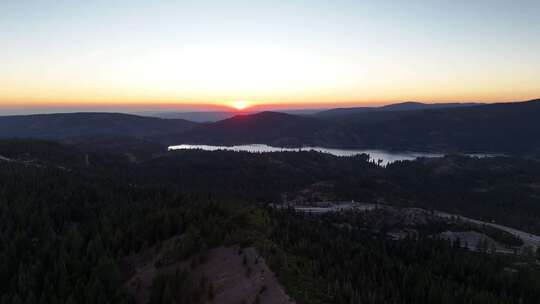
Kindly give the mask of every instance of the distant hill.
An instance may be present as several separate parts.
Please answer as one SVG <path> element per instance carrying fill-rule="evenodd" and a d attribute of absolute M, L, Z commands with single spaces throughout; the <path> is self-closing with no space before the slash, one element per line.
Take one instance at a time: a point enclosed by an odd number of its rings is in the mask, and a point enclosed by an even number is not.
<path fill-rule="evenodd" d="M 480 103 L 447 103 L 431 104 L 416 102 L 402 102 L 404 103 L 399 103 L 387 105 L 379 107 L 361 107 L 341 108 L 337 108 L 318 112 L 313 115 L 324 118 L 329 117 L 340 116 L 354 114 L 369 112 L 382 111 L 412 111 L 416 110 L 439 109 L 449 108 L 468 107 L 472 106 L 481 105 Z"/>
<path fill-rule="evenodd" d="M 438 109 L 453 108 L 457 108 L 475 106 L 482 105 L 482 103 L 434 103 L 432 104 L 416 102 L 402 102 L 404 103 L 399 103 L 383 106 L 377 109 L 384 111 L 410 111 L 419 110 Z"/>
<path fill-rule="evenodd" d="M 540 124 L 537 120 L 540 116 L 540 99 L 526 102 L 493 104 L 465 107 L 421 110 L 416 111 L 387 112 L 350 115 L 345 118 L 334 118 L 334 123 L 338 126 L 331 130 L 324 130 L 320 135 L 326 143 L 338 145 L 349 144 L 358 146 L 400 149 L 423 149 L 443 151 L 487 151 L 521 153 L 540 152 Z"/>
<path fill-rule="evenodd" d="M 143 154 L 128 152 L 133 156 L 129 157 L 122 153 L 111 153 L 109 151 L 93 149 L 89 150 L 78 145 L 69 145 L 56 142 L 37 139 L 0 139 L 0 162 L 17 163 L 39 168 L 49 166 L 65 170 L 77 168 L 85 168 L 90 167 L 95 169 L 111 171 L 118 170 L 122 173 L 126 173 L 124 166 L 133 163 L 135 157 L 139 158 Z"/>
<path fill-rule="evenodd" d="M 261 112 L 256 114 L 246 115 L 238 115 L 228 119 L 213 123 L 201 125 L 182 135 L 182 138 L 188 142 L 204 143 L 209 144 L 235 144 L 266 143 L 279 146 L 295 146 L 302 145 L 306 138 L 308 138 L 318 130 L 325 127 L 327 123 L 318 119 L 290 114 L 274 112 Z"/>
<path fill-rule="evenodd" d="M 194 122 L 200 123 L 215 122 L 226 119 L 231 118 L 239 114 L 238 112 L 230 111 L 197 111 L 193 112 L 141 112 L 137 115 L 162 118 L 169 119 L 182 119 Z M 298 115 L 309 115 L 317 113 L 321 111 L 321 109 L 281 109 L 273 112 L 275 112 Z M 248 115 L 253 114 L 260 113 L 260 111 L 246 111 L 241 114 L 244 115 Z"/>
<path fill-rule="evenodd" d="M 65 113 L 61 114 L 50 114 L 15 116 L 6 116 L 0 117 L 0 138 L 29 138 L 52 139 L 66 139 L 71 138 L 104 136 L 109 137 L 119 136 L 146 139 L 150 139 L 167 135 L 181 133 L 193 127 L 195 123 L 179 119 L 162 119 L 115 113 Z"/>
<path fill-rule="evenodd" d="M 52 162 L 58 165 L 75 164 L 82 165 L 84 162 L 84 155 L 75 147 L 70 147 L 54 142 L 40 140 L 20 139 L 14 139 L 8 140 L 0 139 L 0 158 L 11 161 L 19 161 L 32 162 L 38 160 L 41 162 Z"/>
<path fill-rule="evenodd" d="M 0 138 L 27 138 L 48 139 L 77 145 L 87 150 L 126 153 L 147 157 L 164 150 L 165 146 L 185 143 L 219 145 L 246 144 L 256 143 L 292 147 L 307 145 L 342 148 L 353 148 L 432 151 L 443 152 L 490 152 L 540 155 L 540 99 L 526 102 L 474 105 L 454 104 L 434 107 L 430 105 L 407 103 L 388 106 L 386 110 L 348 111 L 338 115 L 296 115 L 274 112 L 264 112 L 246 115 L 239 115 L 212 123 L 196 123 L 181 119 L 165 119 L 124 114 L 104 113 L 80 113 L 16 116 L 0 116 Z"/>
<path fill-rule="evenodd" d="M 381 111 L 368 111 L 323 117 L 309 116 L 301 116 L 279 113 L 267 112 L 251 115 L 240 116 L 214 123 L 199 126 L 181 136 L 178 143 L 235 144 L 258 143 L 287 146 L 316 145 L 320 146 L 350 148 L 373 148 L 403 150 L 427 150 L 445 152 L 466 152 L 464 151 L 515 153 L 523 154 L 540 153 L 540 124 L 538 120 L 540 116 L 540 99 L 526 102 L 461 106 L 416 110 L 410 109 L 420 105 L 402 104 L 393 108 L 407 108 L 411 110 Z"/>
<path fill-rule="evenodd" d="M 162 118 L 167 119 L 182 119 L 194 122 L 201 123 L 210 122 L 214 122 L 233 117 L 238 114 L 231 111 L 195 111 L 193 112 L 142 112 L 138 113 L 139 115 L 146 116 Z M 251 112 L 247 114 L 252 114 Z"/>

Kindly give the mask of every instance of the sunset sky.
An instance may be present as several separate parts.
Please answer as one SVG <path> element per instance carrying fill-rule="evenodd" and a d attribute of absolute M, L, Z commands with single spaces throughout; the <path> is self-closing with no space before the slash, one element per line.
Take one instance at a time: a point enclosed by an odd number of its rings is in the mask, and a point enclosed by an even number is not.
<path fill-rule="evenodd" d="M 279 107 L 318 107 L 388 103 L 411 100 L 430 102 L 457 101 L 513 101 L 540 97 L 540 1 L 457 0 L 389 1 L 252 1 L 71 1 L 20 1 L 0 1 L 0 110 L 28 107 L 43 108 L 117 108 L 121 107 L 207 109 L 238 105 L 241 100 L 245 106 L 268 105 Z"/>

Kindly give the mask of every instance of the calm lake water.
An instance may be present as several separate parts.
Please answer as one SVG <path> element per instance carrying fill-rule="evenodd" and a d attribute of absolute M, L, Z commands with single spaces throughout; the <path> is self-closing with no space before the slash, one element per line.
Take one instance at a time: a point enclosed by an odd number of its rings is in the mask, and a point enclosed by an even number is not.
<path fill-rule="evenodd" d="M 256 153 L 281 152 L 289 151 L 293 152 L 302 151 L 315 151 L 343 157 L 352 156 L 362 154 L 368 154 L 373 161 L 382 160 L 382 165 L 401 160 L 413 160 L 420 157 L 425 157 L 429 158 L 436 157 L 442 157 L 444 154 L 430 153 L 408 152 L 397 152 L 381 150 L 370 150 L 340 149 L 317 147 L 286 148 L 274 147 L 262 144 L 239 145 L 233 146 L 223 146 L 201 145 L 194 145 L 182 144 L 184 145 L 170 146 L 168 150 L 185 150 L 198 149 L 208 151 L 228 150 L 229 151 L 242 151 Z"/>

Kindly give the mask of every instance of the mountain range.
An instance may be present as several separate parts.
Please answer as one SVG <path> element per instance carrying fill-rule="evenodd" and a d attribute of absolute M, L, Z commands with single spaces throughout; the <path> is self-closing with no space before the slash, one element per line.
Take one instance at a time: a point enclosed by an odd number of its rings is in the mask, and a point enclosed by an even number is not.
<path fill-rule="evenodd" d="M 474 106 L 481 105 L 481 103 L 445 103 L 431 104 L 427 103 L 415 102 L 409 101 L 411 102 L 405 102 L 387 105 L 379 107 L 360 107 L 340 108 L 336 108 L 318 112 L 314 114 L 319 117 L 329 117 L 362 113 L 366 112 L 387 111 L 408 111 L 421 110 L 434 109 L 457 108 Z"/>
<path fill-rule="evenodd" d="M 449 153 L 456 152 L 492 152 L 518 154 L 540 154 L 540 99 L 523 102 L 488 104 L 428 104 L 409 102 L 374 108 L 344 108 L 325 110 L 309 114 L 298 115 L 276 112 L 264 112 L 239 115 L 214 122 L 200 123 L 177 118 L 171 119 L 112 113 L 81 113 L 10 116 L 0 117 L 0 138 L 32 138 L 49 139 L 76 144 L 105 148 L 113 146 L 119 149 L 124 145 L 139 146 L 145 143 L 162 147 L 181 143 L 223 145 L 256 143 L 292 147 L 308 145 L 342 148 L 356 148 L 433 151 Z"/>
<path fill-rule="evenodd" d="M 204 123 L 215 122 L 226 119 L 231 118 L 239 114 L 235 111 L 205 111 L 183 112 L 170 111 L 164 112 L 148 111 L 133 113 L 137 115 L 146 116 L 169 119 L 183 119 L 199 123 Z M 322 111 L 322 109 L 283 109 L 278 112 L 296 115 L 309 115 L 318 113 Z M 261 111 L 242 111 L 242 115 L 246 115 L 255 114 Z"/>

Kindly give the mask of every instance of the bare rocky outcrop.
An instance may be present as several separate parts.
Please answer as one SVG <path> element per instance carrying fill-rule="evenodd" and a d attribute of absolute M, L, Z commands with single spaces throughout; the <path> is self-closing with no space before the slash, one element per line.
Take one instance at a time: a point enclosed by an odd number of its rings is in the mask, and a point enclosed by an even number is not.
<path fill-rule="evenodd" d="M 264 260 L 253 247 L 243 248 L 239 246 L 219 247 L 207 251 L 201 263 L 193 263 L 193 258 L 179 261 L 170 260 L 169 251 L 173 243 L 181 241 L 181 237 L 175 237 L 164 242 L 160 245 L 146 250 L 138 254 L 126 257 L 122 262 L 125 278 L 125 285 L 129 294 L 137 304 L 146 304 L 150 297 L 153 279 L 159 274 L 166 273 L 172 273 L 179 270 L 188 270 L 193 277 L 199 280 L 204 278 L 212 287 L 213 295 L 209 303 L 222 304 L 257 303 L 264 304 L 280 304 L 295 303 L 287 295 L 284 289 L 278 281 L 274 273 L 269 269 Z"/>

